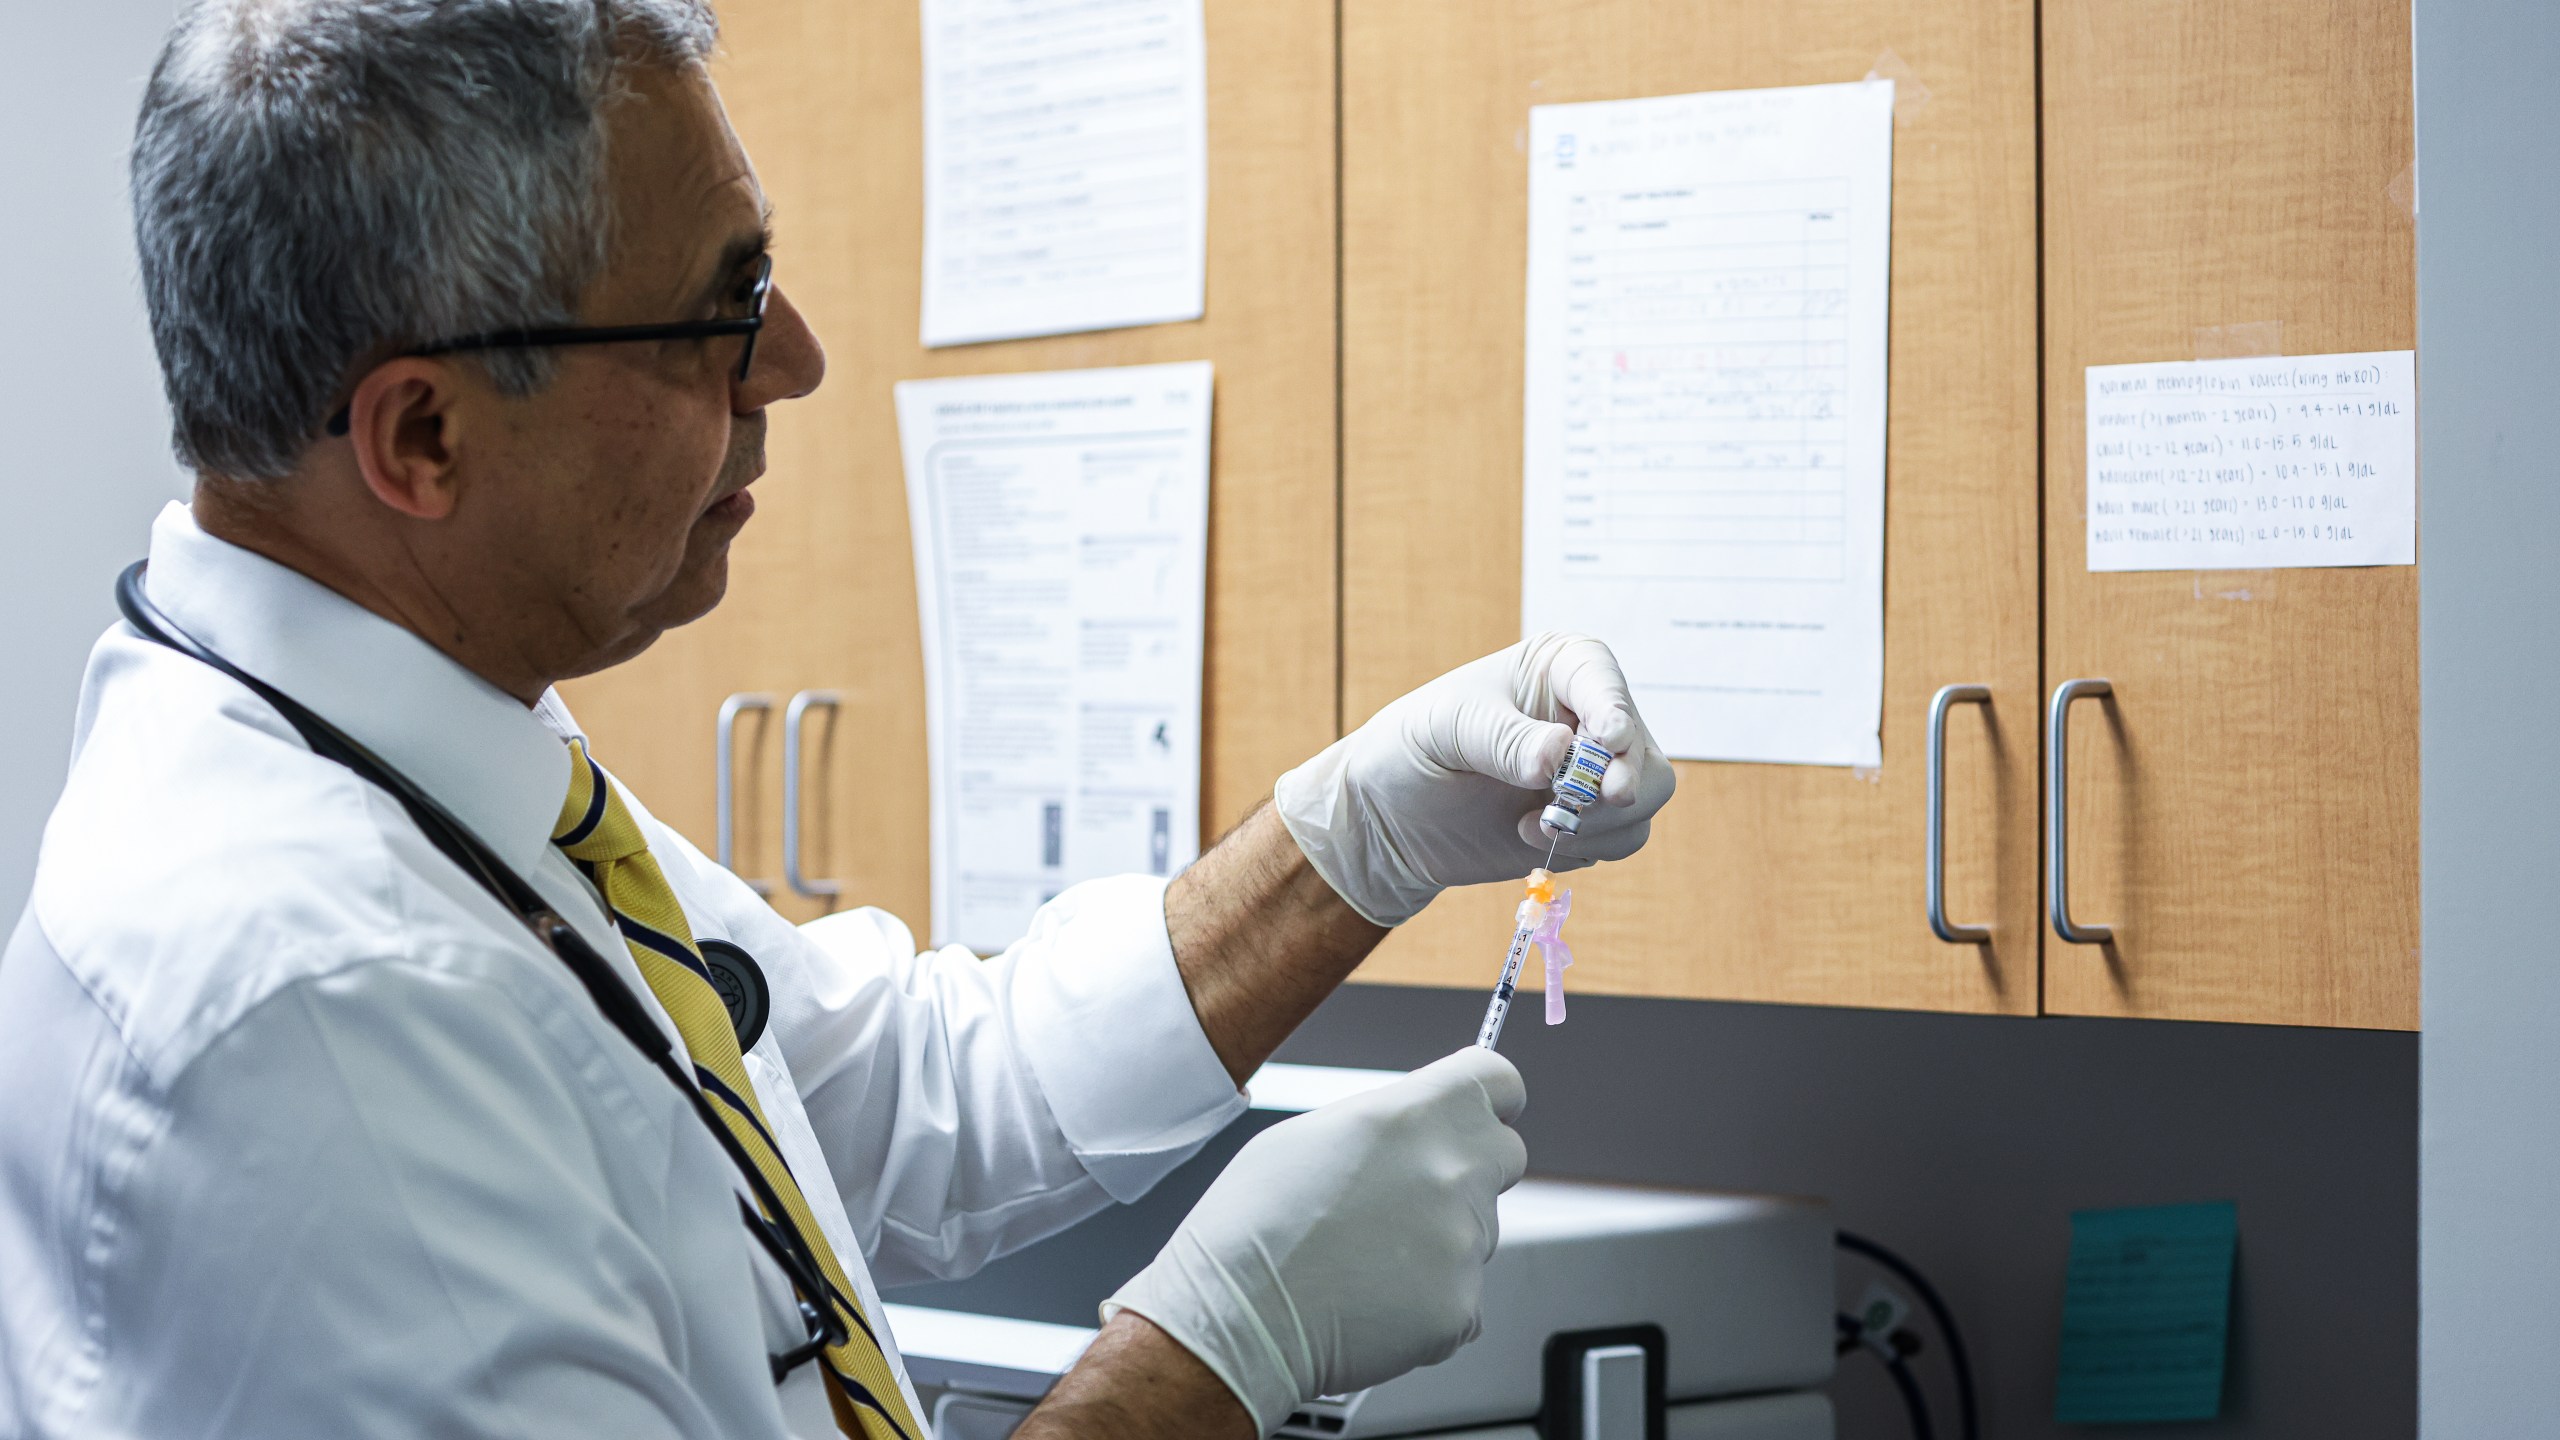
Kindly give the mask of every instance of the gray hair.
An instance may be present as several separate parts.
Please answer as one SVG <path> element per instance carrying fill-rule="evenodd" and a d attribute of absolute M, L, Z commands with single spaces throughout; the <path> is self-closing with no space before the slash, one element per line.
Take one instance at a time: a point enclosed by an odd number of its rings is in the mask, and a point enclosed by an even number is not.
<path fill-rule="evenodd" d="M 709 56 L 718 25 L 704 0 L 196 0 L 177 21 L 145 91 L 130 163 L 141 277 L 182 461 L 208 474 L 273 480 L 291 471 L 358 366 L 440 339 L 493 330 L 566 324 L 604 265 L 610 227 L 601 115 L 626 64 L 683 64 Z M 530 394 L 550 378 L 543 352 L 490 351 L 475 356 L 504 394 Z"/>

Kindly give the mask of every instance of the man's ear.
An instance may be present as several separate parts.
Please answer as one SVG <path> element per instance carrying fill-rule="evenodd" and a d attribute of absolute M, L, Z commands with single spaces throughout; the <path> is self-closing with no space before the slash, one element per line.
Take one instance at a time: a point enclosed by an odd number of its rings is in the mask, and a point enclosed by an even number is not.
<path fill-rule="evenodd" d="M 377 366 L 358 385 L 350 398 L 348 439 L 365 486 L 377 500 L 406 517 L 439 521 L 451 515 L 457 502 L 459 461 L 463 427 L 461 423 L 462 378 L 452 364 L 427 357 L 404 357 Z"/>

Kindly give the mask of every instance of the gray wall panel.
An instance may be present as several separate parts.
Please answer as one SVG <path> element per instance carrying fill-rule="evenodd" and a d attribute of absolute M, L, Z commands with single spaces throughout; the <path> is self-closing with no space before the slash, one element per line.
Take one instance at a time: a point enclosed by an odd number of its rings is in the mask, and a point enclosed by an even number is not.
<path fill-rule="evenodd" d="M 2421 203 L 2419 218 L 2423 851 L 2422 1391 L 2425 1435 L 2448 1440 L 2560 1432 L 2560 1368 L 2547 1341 L 2553 1298 L 2560 1295 L 2560 1042 L 2560 945 L 2551 928 L 2551 898 L 2560 875 L 2560 776 L 2549 757 L 2560 708 L 2560 423 L 2552 348 L 2560 339 L 2560 86 L 2560 8 L 2544 0 L 2417 0 L 2415 7 Z"/>
<path fill-rule="evenodd" d="M 1537 1172 L 1829 1197 L 1842 1224 L 1904 1252 L 1941 1286 L 1965 1326 L 1986 1395 L 1985 1433 L 2003 1440 L 2090 1435 L 2051 1420 L 2064 1265 L 2071 1209 L 2234 1199 L 2241 1225 L 2232 1366 L 2220 1422 L 2106 1430 L 2107 1435 L 2402 1440 L 2415 1428 L 2417 1040 L 2408 1034 L 2075 1019 L 2017 1019 L 1578 997 L 1563 1027 L 1539 1025 L 1533 995 L 1516 1013 L 1503 1043 L 1528 1078 L 1531 1103 L 1522 1123 Z M 1284 1049 L 1280 1059 L 1410 1067 L 1470 1039 L 1484 999 L 1466 992 L 1357 986 L 1337 994 Z M 1852 1356 L 1837 1384 L 1843 1440 L 1903 1435 L 1900 1405 L 1872 1362 Z M 1935 1385 L 1941 1437 L 1953 1434 L 1953 1394 Z M 1935 1381 L 1942 1357 L 1926 1353 L 1915 1364 Z M 1486 969 L 1498 968 L 1501 936 L 1490 936 Z"/>

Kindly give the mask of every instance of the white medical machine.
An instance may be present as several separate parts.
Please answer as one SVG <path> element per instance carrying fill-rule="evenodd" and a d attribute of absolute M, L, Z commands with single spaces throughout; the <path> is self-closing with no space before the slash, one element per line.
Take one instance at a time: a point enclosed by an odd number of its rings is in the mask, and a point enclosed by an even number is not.
<path fill-rule="evenodd" d="M 1483 1335 L 1449 1360 L 1353 1395 L 1323 1398 L 1295 1414 L 1279 1434 L 1310 1440 L 1359 1440 L 1430 1433 L 1437 1440 L 1833 1440 L 1833 1418 L 1824 1393 L 1835 1363 L 1834 1226 L 1823 1202 L 1530 1178 L 1500 1200 L 1501 1241 L 1486 1274 Z M 1090 1327 L 891 1303 L 889 1319 L 942 1440 L 1003 1440 L 1094 1337 Z M 1359 1088 L 1379 1073 L 1273 1066 L 1255 1078 L 1256 1105 L 1287 1109 Z M 1126 1256 L 1124 1274 L 1140 1269 L 1152 1251 Z"/>

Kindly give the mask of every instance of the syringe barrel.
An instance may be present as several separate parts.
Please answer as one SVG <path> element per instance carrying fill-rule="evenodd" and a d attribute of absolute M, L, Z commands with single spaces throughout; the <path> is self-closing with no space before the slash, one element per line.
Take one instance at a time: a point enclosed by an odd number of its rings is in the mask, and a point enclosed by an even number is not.
<path fill-rule="evenodd" d="M 1532 939 L 1532 922 L 1524 916 L 1506 954 L 1504 966 L 1481 1023 L 1476 1043 L 1481 1048 L 1496 1049 L 1515 992 L 1518 978 Z"/>

